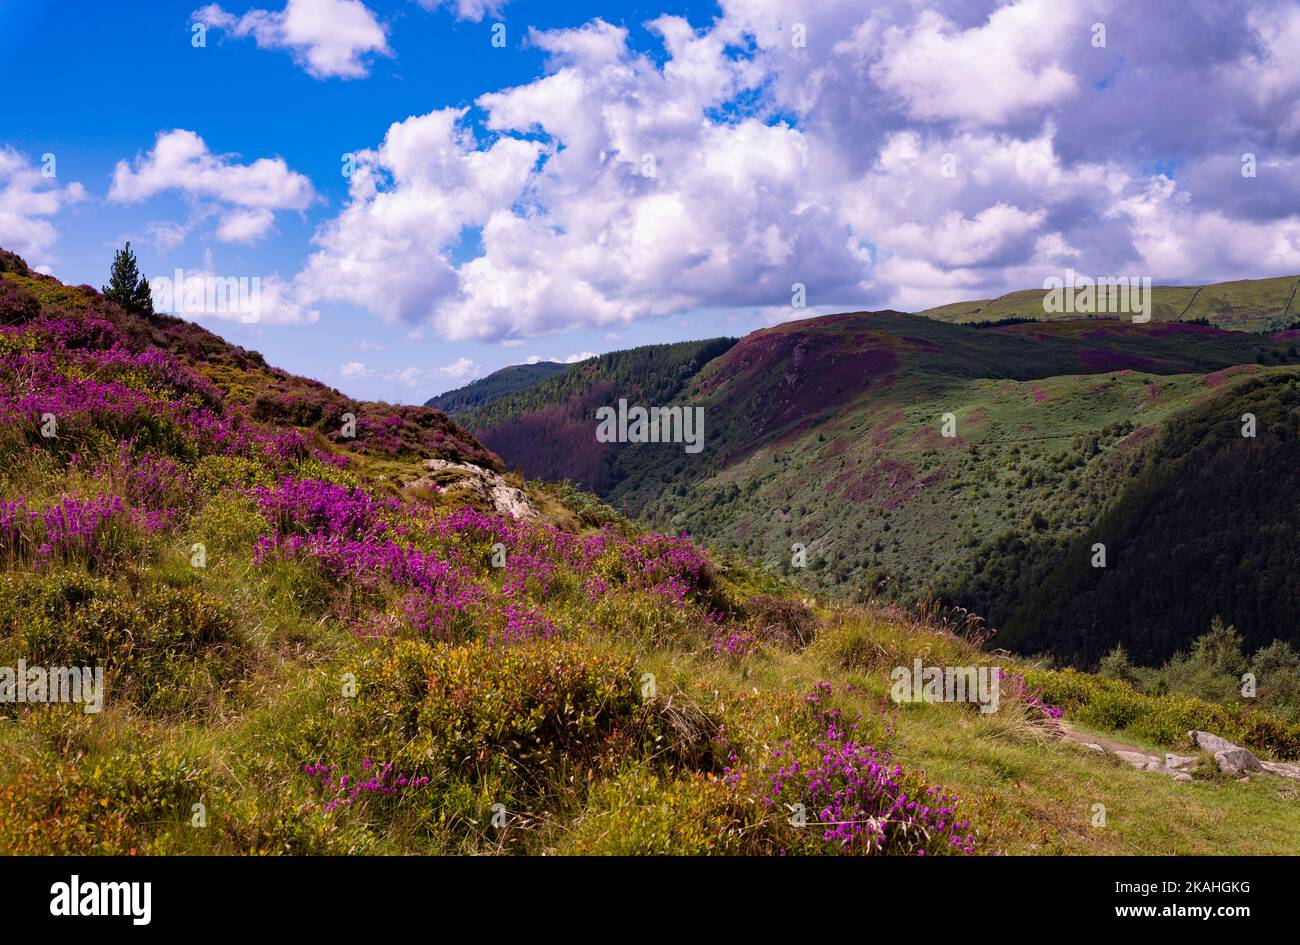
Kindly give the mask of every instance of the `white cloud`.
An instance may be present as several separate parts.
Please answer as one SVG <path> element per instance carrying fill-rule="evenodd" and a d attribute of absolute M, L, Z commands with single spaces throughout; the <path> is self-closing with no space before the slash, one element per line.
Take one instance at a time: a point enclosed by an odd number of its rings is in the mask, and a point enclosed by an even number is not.
<path fill-rule="evenodd" d="M 19 253 L 34 266 L 49 268 L 49 255 L 58 237 L 58 231 L 49 220 L 63 209 L 87 199 L 84 187 L 76 181 L 61 187 L 56 178 L 44 176 L 40 167 L 34 166 L 19 152 L 9 147 L 0 147 L 0 247 Z"/>
<path fill-rule="evenodd" d="M 423 384 L 426 373 L 423 369 L 414 366 L 395 370 L 382 375 L 382 379 L 391 383 L 395 383 L 408 388 L 416 388 Z"/>
<path fill-rule="evenodd" d="M 122 160 L 115 165 L 108 201 L 119 203 L 135 203 L 168 191 L 178 191 L 220 215 L 216 236 L 225 242 L 250 243 L 262 238 L 272 229 L 276 210 L 305 210 L 317 197 L 307 177 L 290 170 L 282 158 L 261 158 L 249 164 L 238 163 L 233 156 L 212 154 L 203 139 L 192 131 L 179 129 L 158 134 L 152 150 L 130 162 Z"/>
<path fill-rule="evenodd" d="M 193 227 L 172 221 L 154 221 L 145 226 L 146 239 L 150 241 L 158 252 L 162 254 L 168 253 L 184 242 Z"/>
<path fill-rule="evenodd" d="M 384 370 L 375 369 L 360 361 L 347 361 L 339 367 L 339 376 L 341 380 L 349 381 L 364 380 L 376 380 L 410 389 L 414 389 L 424 386 L 433 378 L 449 379 L 453 381 L 465 380 L 478 376 L 481 372 L 477 364 L 468 358 L 463 357 L 446 366 L 430 370 L 414 366 Z"/>
<path fill-rule="evenodd" d="M 1068 265 L 1085 272 L 1195 279 L 1197 267 L 1261 275 L 1300 271 L 1298 204 L 1285 198 L 1300 157 L 1300 116 L 1294 105 L 1300 79 L 1284 53 L 1300 18 L 1277 0 L 1260 0 L 1243 22 L 1169 0 L 1134 6 L 1110 0 L 1029 0 L 916 3 L 909 0 L 723 0 L 721 17 L 702 30 L 669 15 L 647 24 L 667 52 L 660 61 L 629 48 L 627 29 L 597 19 L 576 29 L 529 32 L 529 43 L 548 57 L 542 77 L 479 96 L 476 110 L 444 109 L 394 123 L 378 146 L 361 153 L 344 208 L 316 232 L 315 250 L 296 283 L 306 301 L 346 301 L 409 327 L 427 326 L 443 337 L 520 346 L 527 339 L 576 327 L 599 328 L 605 336 L 636 320 L 746 312 L 772 322 L 835 308 L 918 307 L 1032 286 Z M 1187 155 L 1186 176 L 1167 194 L 1143 168 L 1172 155 Z M 1232 165 L 1249 146 L 1260 149 L 1261 179 L 1244 182 Z M 1208 116 L 1193 128 L 1162 95 Z M 1103 17 L 1110 47 L 1092 46 L 1090 24 Z M 807 286 L 807 310 L 789 307 L 793 283 Z M 795 23 L 806 26 L 807 47 L 791 43 Z M 482 247 L 472 259 L 461 255 L 469 242 Z"/>
<path fill-rule="evenodd" d="M 1060 61 L 1068 43 L 1063 39 L 1072 35 L 1081 43 L 1088 41 L 1087 29 L 1081 29 L 1080 11 L 1075 0 L 1020 0 L 997 8 L 980 27 L 962 30 L 936 10 L 923 10 L 913 25 L 885 30 L 883 52 L 872 72 L 882 86 L 903 98 L 908 112 L 913 118 L 971 120 L 983 125 L 999 125 L 1018 115 L 1062 102 L 1077 91 L 1077 80 Z"/>
<path fill-rule="evenodd" d="M 252 37 L 261 49 L 288 49 L 297 63 L 315 78 L 358 78 L 368 75 L 370 55 L 391 56 L 386 30 L 371 10 L 358 0 L 289 0 L 282 11 L 255 9 L 238 18 L 214 3 L 196 10 L 190 20 L 228 31 L 238 37 Z"/>
<path fill-rule="evenodd" d="M 564 359 L 564 363 L 569 364 L 577 363 L 583 361 L 593 358 L 598 356 L 593 352 L 588 351 L 569 355 Z"/>
<path fill-rule="evenodd" d="M 479 375 L 481 371 L 478 365 L 471 359 L 467 357 L 462 357 L 450 364 L 437 369 L 437 373 L 443 377 L 454 380 L 466 380 Z"/>
<path fill-rule="evenodd" d="M 234 209 L 225 214 L 219 223 L 216 232 L 217 238 L 225 242 L 244 243 L 256 242 L 272 228 L 275 216 L 271 210 L 264 208 Z"/>

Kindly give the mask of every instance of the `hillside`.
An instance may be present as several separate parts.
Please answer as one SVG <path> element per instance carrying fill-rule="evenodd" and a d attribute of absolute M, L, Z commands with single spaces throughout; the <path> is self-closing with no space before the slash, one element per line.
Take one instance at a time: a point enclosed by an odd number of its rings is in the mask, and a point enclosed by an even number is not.
<path fill-rule="evenodd" d="M 977 623 L 883 607 L 813 608 L 781 581 L 731 555 L 633 527 L 587 494 L 498 474 L 498 460 L 440 412 L 351 401 L 180 320 L 130 315 L 87 287 L 68 288 L 5 254 L 0 279 L 0 555 L 0 667 L 28 666 L 22 700 L 8 687 L 0 739 L 0 843 L 11 853 L 925 853 L 1275 853 L 1295 849 L 1300 813 L 1279 786 L 1300 772 L 1279 760 L 1300 757 L 1300 728 L 1248 707 L 1142 694 L 1126 685 L 985 654 Z M 916 659 L 1004 671 L 1000 706 L 890 701 L 890 669 Z M 1263 773 L 1243 783 L 1207 764 L 1158 773 L 1091 741 L 1195 751 L 1188 729 L 1214 731 L 1258 753 Z M 74 688 L 50 705 L 31 671 L 85 666 L 104 671 L 99 694 Z M 358 436 L 333 435 L 343 413 L 356 414 Z M 1095 829 L 1095 803 L 1114 811 L 1106 830 Z M 494 503 L 507 492 L 519 515 L 507 517 Z"/>
<path fill-rule="evenodd" d="M 453 417 L 529 388 L 567 369 L 568 365 L 555 362 L 542 361 L 535 363 L 508 366 L 461 387 L 426 400 L 425 406 L 440 410 Z"/>
<path fill-rule="evenodd" d="M 601 476 L 564 461 L 579 448 L 552 449 L 533 422 L 541 412 L 510 414 L 508 400 L 470 426 L 510 464 L 532 475 L 579 477 L 630 516 L 736 548 L 814 592 L 842 600 L 877 595 L 913 602 L 933 596 L 978 612 L 1002 632 L 998 643 L 1090 666 L 1118 642 L 1142 663 L 1163 662 L 1222 616 L 1242 632 L 1251 650 L 1280 638 L 1300 643 L 1290 615 L 1300 599 L 1288 562 L 1296 560 L 1295 452 L 1297 349 L 1290 332 L 1270 336 L 1190 323 L 1082 319 L 975 327 L 897 313 L 851 313 L 793 322 L 749 335 L 693 376 L 674 402 L 704 407 L 708 445 L 698 457 L 668 445 L 609 446 Z M 547 409 L 580 418 L 625 390 L 593 386 Z M 1091 547 L 1097 541 L 1108 546 L 1107 568 L 1091 567 Z M 1241 414 L 1256 414 L 1256 437 L 1241 437 Z M 952 414 L 956 436 L 941 435 L 945 414 Z M 1241 530 L 1240 521 L 1270 522 L 1267 528 Z"/>
<path fill-rule="evenodd" d="M 1226 329 L 1264 333 L 1291 329 L 1300 318 L 1295 296 L 1300 277 L 1285 276 L 1276 278 L 1236 281 L 1194 286 L 1152 286 L 1150 318 L 1154 322 L 1200 322 Z M 954 323 L 983 323 L 1011 319 L 1051 320 L 1071 318 L 1070 314 L 1046 312 L 1044 305 L 1045 290 L 1039 289 L 1013 292 L 998 298 L 957 302 L 921 311 L 918 315 Z"/>

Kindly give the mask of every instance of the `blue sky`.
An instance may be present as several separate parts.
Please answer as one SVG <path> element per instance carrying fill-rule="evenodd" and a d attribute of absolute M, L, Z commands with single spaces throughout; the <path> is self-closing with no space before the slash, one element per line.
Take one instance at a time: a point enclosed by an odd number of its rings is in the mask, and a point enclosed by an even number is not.
<path fill-rule="evenodd" d="M 1136 11 L 1111 0 L 888 2 L 729 0 L 718 3 L 561 3 L 524 0 L 230 0 L 222 5 L 137 1 L 126 15 L 105 4 L 77 4 L 74 13 L 42 0 L 0 3 L 0 71 L 7 94 L 0 126 L 0 243 L 71 283 L 103 283 L 114 248 L 130 238 L 150 278 L 181 268 L 263 280 L 266 314 L 256 325 L 201 315 L 202 323 L 288 369 L 319 378 L 359 397 L 415 402 L 507 364 L 748 330 L 822 311 L 891 307 L 911 309 L 1030 286 L 1063 269 L 1180 282 L 1299 273 L 1300 13 L 1292 3 L 1238 3 L 1203 12 L 1156 0 Z M 790 306 L 793 284 L 807 286 L 808 309 Z M 343 176 L 343 154 L 354 154 L 357 174 Z M 40 173 L 45 154 L 56 158 L 53 178 Z M 195 23 L 205 24 L 205 46 L 193 45 Z"/>

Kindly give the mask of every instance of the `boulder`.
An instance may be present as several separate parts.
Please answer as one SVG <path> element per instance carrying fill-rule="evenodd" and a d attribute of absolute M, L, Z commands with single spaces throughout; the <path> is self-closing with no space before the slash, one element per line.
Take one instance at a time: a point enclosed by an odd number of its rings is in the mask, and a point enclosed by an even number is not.
<path fill-rule="evenodd" d="M 1179 771 L 1187 771 L 1197 766 L 1199 762 L 1199 758 L 1192 756 L 1184 756 L 1168 753 L 1165 756 L 1164 764 L 1166 768 Z"/>
<path fill-rule="evenodd" d="M 1228 749 L 1217 751 L 1214 756 L 1222 772 L 1233 774 L 1238 774 L 1250 771 L 1259 771 L 1264 770 L 1260 760 L 1246 749 L 1234 746 Z"/>
<path fill-rule="evenodd" d="M 1189 738 L 1202 749 L 1211 753 L 1216 753 L 1237 748 L 1238 746 L 1220 737 L 1207 732 L 1193 730 L 1188 732 Z"/>
<path fill-rule="evenodd" d="M 1193 730 L 1188 732 L 1189 737 L 1203 750 L 1213 753 L 1221 771 L 1230 774 L 1239 774 L 1250 771 L 1265 770 L 1259 759 L 1248 750 L 1236 745 L 1225 739 L 1207 732 Z"/>

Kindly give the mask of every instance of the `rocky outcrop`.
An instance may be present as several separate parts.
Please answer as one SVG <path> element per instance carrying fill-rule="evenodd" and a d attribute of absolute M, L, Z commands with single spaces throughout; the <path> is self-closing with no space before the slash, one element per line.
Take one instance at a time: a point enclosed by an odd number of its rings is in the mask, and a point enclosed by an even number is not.
<path fill-rule="evenodd" d="M 428 475 L 410 485 L 415 486 L 435 484 L 445 493 L 454 497 L 458 494 L 476 498 L 480 504 L 488 505 L 498 514 L 529 521 L 541 519 L 541 514 L 524 491 L 511 484 L 502 476 L 494 471 L 473 465 L 454 463 L 439 459 L 427 459 L 423 463 Z"/>
<path fill-rule="evenodd" d="M 1189 737 L 1202 749 L 1212 753 L 1221 772 L 1234 775 L 1245 775 L 1250 772 L 1264 770 L 1261 761 L 1248 750 L 1210 733 L 1192 730 L 1188 732 Z"/>

